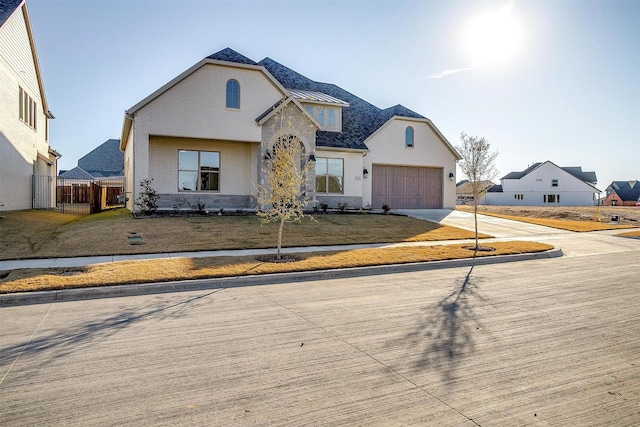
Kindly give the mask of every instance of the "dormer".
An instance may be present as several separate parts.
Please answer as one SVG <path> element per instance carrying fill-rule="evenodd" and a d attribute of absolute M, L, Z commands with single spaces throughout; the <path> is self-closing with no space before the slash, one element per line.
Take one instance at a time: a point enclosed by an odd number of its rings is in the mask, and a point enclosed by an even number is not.
<path fill-rule="evenodd" d="M 342 108 L 346 108 L 350 105 L 346 102 L 321 92 L 295 89 L 287 89 L 294 98 L 298 100 L 301 104 L 318 122 L 321 126 L 321 131 L 342 132 Z"/>

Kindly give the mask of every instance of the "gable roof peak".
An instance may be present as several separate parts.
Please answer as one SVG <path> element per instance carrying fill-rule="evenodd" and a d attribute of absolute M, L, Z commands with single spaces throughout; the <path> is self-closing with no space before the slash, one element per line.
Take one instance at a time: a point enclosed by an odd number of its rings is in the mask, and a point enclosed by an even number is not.
<path fill-rule="evenodd" d="M 251 65 L 258 65 L 256 62 L 250 59 L 228 47 L 224 49 L 208 56 L 207 59 L 217 60 L 242 64 Z"/>

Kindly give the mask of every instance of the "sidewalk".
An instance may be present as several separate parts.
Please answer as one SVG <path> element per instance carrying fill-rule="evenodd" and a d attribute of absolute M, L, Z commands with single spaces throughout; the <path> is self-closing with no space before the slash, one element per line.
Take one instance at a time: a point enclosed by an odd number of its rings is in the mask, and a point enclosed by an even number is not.
<path fill-rule="evenodd" d="M 276 253 L 276 248 L 267 248 L 263 249 L 235 250 L 201 251 L 185 252 L 118 255 L 90 256 L 84 257 L 55 258 L 12 260 L 6 260 L 0 261 L 0 271 L 30 268 L 60 268 L 81 267 L 98 264 L 103 264 L 124 261 L 138 261 L 166 259 L 244 256 L 267 255 Z M 361 244 L 328 246 L 294 247 L 282 248 L 281 253 L 301 253 L 331 251 L 344 251 L 360 249 L 408 246 L 427 246 L 464 244 L 474 243 L 473 238 L 463 240 L 434 241 L 426 242 Z M 524 240 L 512 238 L 506 239 L 481 239 L 487 243 L 499 241 Z"/>

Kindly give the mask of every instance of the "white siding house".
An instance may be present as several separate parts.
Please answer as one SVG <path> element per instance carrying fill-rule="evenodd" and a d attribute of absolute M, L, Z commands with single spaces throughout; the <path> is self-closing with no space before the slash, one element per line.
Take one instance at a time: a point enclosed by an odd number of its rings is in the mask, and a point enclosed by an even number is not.
<path fill-rule="evenodd" d="M 120 148 L 125 154 L 125 175 L 127 179 L 128 207 L 134 210 L 141 180 L 151 178 L 154 189 L 160 194 L 159 209 L 169 209 L 178 199 L 204 202 L 208 209 L 255 208 L 255 184 L 261 182 L 264 159 L 269 153 L 268 141 L 274 114 L 286 107 L 297 111 L 295 119 L 301 129 L 312 129 L 301 136 L 306 159 L 315 159 L 315 168 L 308 190 L 313 203 L 325 203 L 331 207 L 346 203 L 350 206 L 380 208 L 385 202 L 393 208 L 414 207 L 454 208 L 455 204 L 455 165 L 460 156 L 430 120 L 400 105 L 382 110 L 334 85 L 315 82 L 268 58 L 255 62 L 228 48 L 204 59 L 125 112 Z M 411 144 L 407 143 L 407 128 L 411 128 Z"/>
<path fill-rule="evenodd" d="M 595 186 L 597 181 L 595 172 L 584 172 L 581 167 L 560 167 L 549 161 L 541 163 L 536 163 L 521 172 L 512 172 L 501 178 L 501 184 L 490 188 L 481 201 L 481 204 L 509 206 L 591 206 L 597 203 L 600 191 Z"/>
<path fill-rule="evenodd" d="M 0 9 L 0 210 L 20 210 L 34 208 L 46 208 L 55 206 L 55 184 L 53 180 L 57 173 L 57 160 L 60 156 L 56 151 L 50 148 L 48 140 L 48 121 L 54 117 L 49 111 L 44 91 L 27 7 L 25 1 L 4 0 Z M 32 190 L 35 184 L 41 187 L 40 197 L 36 198 Z M 41 177 L 37 183 L 33 178 L 34 175 Z"/>

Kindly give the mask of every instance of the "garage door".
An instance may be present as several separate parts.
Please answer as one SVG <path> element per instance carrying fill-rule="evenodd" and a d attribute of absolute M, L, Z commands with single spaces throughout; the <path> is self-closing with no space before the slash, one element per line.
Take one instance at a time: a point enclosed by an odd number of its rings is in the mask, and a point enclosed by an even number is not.
<path fill-rule="evenodd" d="M 438 209 L 442 208 L 442 183 L 443 169 L 436 168 L 378 165 L 373 165 L 372 180 L 372 207 L 378 209 L 386 202 L 393 209 L 416 209 L 433 208 Z"/>

